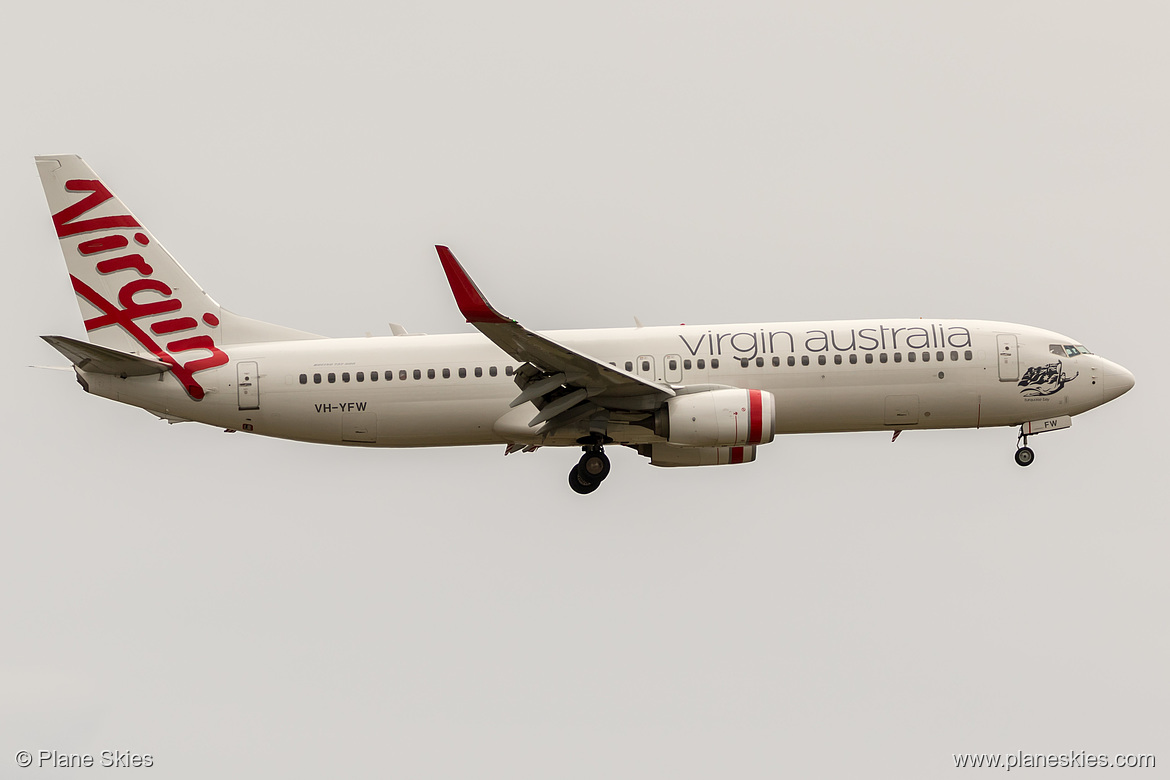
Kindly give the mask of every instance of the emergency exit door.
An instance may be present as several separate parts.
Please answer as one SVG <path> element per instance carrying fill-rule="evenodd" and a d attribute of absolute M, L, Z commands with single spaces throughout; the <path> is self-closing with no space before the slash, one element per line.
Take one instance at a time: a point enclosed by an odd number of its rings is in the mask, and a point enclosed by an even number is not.
<path fill-rule="evenodd" d="M 239 410 L 259 410 L 259 395 L 257 363 L 253 361 L 241 362 L 237 364 L 237 381 Z"/>
<path fill-rule="evenodd" d="M 1013 334 L 997 334 L 997 341 L 999 381 L 1017 381 L 1019 377 L 1019 363 L 1017 337 Z"/>

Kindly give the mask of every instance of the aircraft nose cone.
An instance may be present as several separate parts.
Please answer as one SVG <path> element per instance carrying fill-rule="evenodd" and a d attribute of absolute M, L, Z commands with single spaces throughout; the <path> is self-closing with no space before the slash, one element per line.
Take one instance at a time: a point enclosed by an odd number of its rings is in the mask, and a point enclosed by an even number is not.
<path fill-rule="evenodd" d="M 1104 375 L 1104 383 L 1103 394 L 1105 403 L 1119 397 L 1131 389 L 1135 383 L 1135 379 L 1132 373 L 1119 365 L 1110 363 L 1105 366 Z"/>

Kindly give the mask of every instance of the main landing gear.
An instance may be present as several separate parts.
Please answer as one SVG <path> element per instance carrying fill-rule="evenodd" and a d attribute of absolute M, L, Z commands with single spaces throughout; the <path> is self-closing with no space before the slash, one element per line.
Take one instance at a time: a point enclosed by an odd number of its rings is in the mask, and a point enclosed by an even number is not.
<path fill-rule="evenodd" d="M 579 462 L 570 470 L 568 480 L 571 488 L 579 494 L 587 494 L 595 491 L 609 474 L 611 469 L 610 460 L 605 454 L 600 444 L 583 445 L 583 454 Z"/>

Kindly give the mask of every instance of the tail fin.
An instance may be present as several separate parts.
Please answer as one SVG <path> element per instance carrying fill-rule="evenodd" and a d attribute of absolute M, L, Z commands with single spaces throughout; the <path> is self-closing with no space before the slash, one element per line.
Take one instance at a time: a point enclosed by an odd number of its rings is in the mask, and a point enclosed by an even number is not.
<path fill-rule="evenodd" d="M 241 317 L 225 310 L 207 294 L 105 185 L 82 159 L 75 155 L 36 156 L 38 170 L 87 331 L 91 343 L 129 353 L 147 353 L 190 372 L 213 368 L 229 361 L 220 346 L 259 341 L 280 341 L 321 338 L 312 334 Z"/>

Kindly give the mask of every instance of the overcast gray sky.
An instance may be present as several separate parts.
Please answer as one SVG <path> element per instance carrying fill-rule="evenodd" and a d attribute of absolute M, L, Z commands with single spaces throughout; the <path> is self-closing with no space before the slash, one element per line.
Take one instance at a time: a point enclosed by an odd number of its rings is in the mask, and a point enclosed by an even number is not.
<path fill-rule="evenodd" d="M 152 753 L 152 777 L 941 777 L 953 771 L 953 752 L 1153 753 L 1170 768 L 1170 583 L 1165 491 L 1166 306 L 1170 239 L 1170 12 L 1164 2 L 480 3 L 64 2 L 6 9 L 0 33 L 5 105 L 0 157 L 9 292 L 2 316 L 5 434 L 0 599 L 0 776 L 56 775 L 14 767 L 16 750 Z M 568 489 L 569 450 L 502 457 L 502 448 L 377 451 L 319 447 L 162 423 L 144 412 L 83 394 L 69 374 L 25 368 L 63 362 L 37 335 L 84 335 L 31 156 L 81 153 L 215 298 L 242 314 L 334 336 L 388 333 L 389 320 L 426 333 L 465 332 L 431 245 L 448 242 L 498 307 L 535 329 L 663 324 L 912 316 L 999 319 L 1053 328 L 1131 369 L 1138 385 L 1128 396 L 1077 419 L 1071 431 L 1035 440 L 1035 466 L 1013 464 L 1014 430 L 982 431 L 782 437 L 744 467 L 662 471 L 621 450 L 604 489 L 583 499 Z"/>

